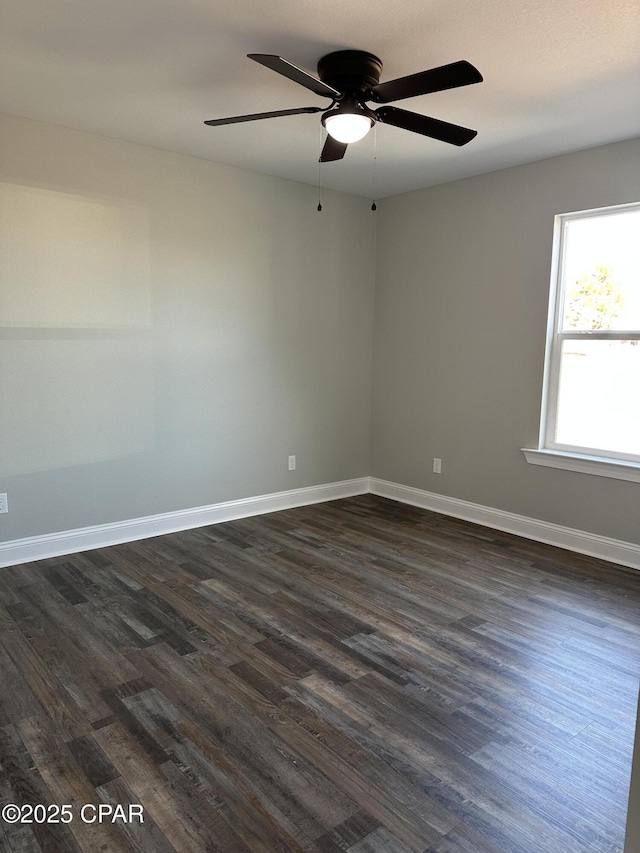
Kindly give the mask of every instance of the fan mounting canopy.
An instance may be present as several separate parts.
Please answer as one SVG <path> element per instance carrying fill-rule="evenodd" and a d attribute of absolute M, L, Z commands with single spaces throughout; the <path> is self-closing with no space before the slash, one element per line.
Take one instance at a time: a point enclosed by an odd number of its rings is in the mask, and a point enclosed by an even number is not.
<path fill-rule="evenodd" d="M 328 54 L 320 59 L 317 66 L 318 75 L 321 81 L 336 89 L 340 92 L 353 92 L 364 93 L 379 83 L 383 65 L 380 59 L 371 53 L 355 50 L 343 50 Z"/>

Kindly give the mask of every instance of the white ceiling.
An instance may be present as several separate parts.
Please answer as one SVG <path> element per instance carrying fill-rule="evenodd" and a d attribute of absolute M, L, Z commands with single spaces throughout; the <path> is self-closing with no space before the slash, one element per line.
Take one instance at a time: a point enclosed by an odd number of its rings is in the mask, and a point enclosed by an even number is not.
<path fill-rule="evenodd" d="M 402 101 L 402 107 L 477 129 L 478 136 L 462 149 L 388 126 L 377 125 L 377 197 L 382 197 L 554 155 L 640 135 L 640 0 L 398 0 L 199 0 L 3 0 L 0 15 L 0 111 L 132 141 L 308 183 L 317 183 L 321 134 L 320 115 L 302 115 L 215 128 L 205 127 L 203 119 L 327 103 L 302 87 L 246 58 L 247 52 L 275 53 L 314 73 L 318 58 L 331 51 L 349 47 L 378 54 L 384 64 L 383 81 L 462 59 L 472 62 L 485 77 L 481 84 Z M 373 132 L 361 143 L 351 146 L 344 161 L 322 165 L 322 185 L 370 197 L 373 185 Z"/>

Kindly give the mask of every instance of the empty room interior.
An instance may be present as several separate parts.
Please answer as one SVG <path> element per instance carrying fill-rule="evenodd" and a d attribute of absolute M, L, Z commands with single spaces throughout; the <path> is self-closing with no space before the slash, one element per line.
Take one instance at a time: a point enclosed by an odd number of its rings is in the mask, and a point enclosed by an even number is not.
<path fill-rule="evenodd" d="M 637 731 L 640 654 L 640 7 L 637 1 L 363 3 L 268 2 L 7 0 L 0 15 L 0 849 L 6 853 L 640 853 L 640 736 Z"/>

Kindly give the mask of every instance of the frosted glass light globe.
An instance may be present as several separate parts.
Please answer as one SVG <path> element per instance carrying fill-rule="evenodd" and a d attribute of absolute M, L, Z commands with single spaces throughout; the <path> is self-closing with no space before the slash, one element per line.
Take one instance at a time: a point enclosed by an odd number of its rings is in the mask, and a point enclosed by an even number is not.
<path fill-rule="evenodd" d="M 350 113 L 339 114 L 327 116 L 325 120 L 325 126 L 328 133 L 336 140 L 343 143 L 351 143 L 359 141 L 366 136 L 372 126 L 372 120 L 365 115 Z"/>

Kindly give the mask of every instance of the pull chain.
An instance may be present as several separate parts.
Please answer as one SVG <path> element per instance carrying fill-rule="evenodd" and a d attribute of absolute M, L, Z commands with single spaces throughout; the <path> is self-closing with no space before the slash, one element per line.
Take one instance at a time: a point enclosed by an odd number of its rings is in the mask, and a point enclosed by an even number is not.
<path fill-rule="evenodd" d="M 374 124 L 373 133 L 374 139 L 373 143 L 374 147 L 373 160 L 373 193 L 372 191 L 373 199 L 371 209 L 374 213 L 377 209 L 376 200 L 377 154 L 377 124 L 378 123 Z"/>
<path fill-rule="evenodd" d="M 321 196 L 321 160 L 319 156 L 318 163 L 318 200 L 317 211 L 320 212 L 322 211 Z M 322 135 L 322 126 L 320 123 L 320 145 L 321 151 L 323 142 Z"/>

